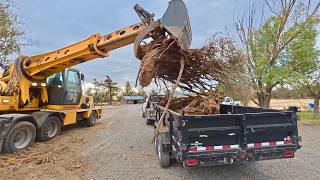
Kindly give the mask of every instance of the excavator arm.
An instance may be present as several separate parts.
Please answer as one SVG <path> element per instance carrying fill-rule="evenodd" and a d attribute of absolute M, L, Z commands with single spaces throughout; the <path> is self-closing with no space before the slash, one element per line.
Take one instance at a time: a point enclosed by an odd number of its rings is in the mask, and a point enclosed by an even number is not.
<path fill-rule="evenodd" d="M 84 40 L 58 50 L 38 55 L 21 57 L 18 61 L 11 65 L 7 73 L 5 73 L 0 80 L 0 94 L 3 96 L 20 95 L 19 99 L 20 105 L 30 103 L 30 97 L 29 90 L 33 82 L 34 83 L 41 83 L 45 81 L 47 77 L 73 66 L 98 58 L 107 57 L 112 50 L 134 43 L 134 51 L 137 58 L 141 59 L 140 45 L 143 40 L 150 37 L 154 39 L 165 36 L 175 37 L 182 48 L 189 48 L 191 41 L 191 31 L 188 14 L 185 4 L 182 0 L 171 0 L 168 8 L 162 19 L 155 21 L 154 19 L 154 14 L 148 12 L 138 5 L 134 7 L 135 10 L 142 22 L 116 31 L 106 35 L 101 35 L 97 33 Z M 42 88 L 41 97 L 43 102 L 47 102 L 48 97 L 45 88 Z"/>
<path fill-rule="evenodd" d="M 49 76 L 70 67 L 89 61 L 94 59 L 99 58 L 107 57 L 109 53 L 113 50 L 133 43 L 141 30 L 145 27 L 144 23 L 140 23 L 119 30 L 104 36 L 100 35 L 99 33 L 95 34 L 84 40 L 61 49 L 47 53 L 35 56 L 27 57 L 22 61 L 21 68 L 23 75 L 29 79 L 35 81 L 40 81 Z"/>

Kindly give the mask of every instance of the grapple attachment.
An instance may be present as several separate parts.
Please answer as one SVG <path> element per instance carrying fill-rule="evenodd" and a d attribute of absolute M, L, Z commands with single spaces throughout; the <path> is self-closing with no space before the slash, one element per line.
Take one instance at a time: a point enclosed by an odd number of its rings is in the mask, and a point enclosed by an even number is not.
<path fill-rule="evenodd" d="M 188 13 L 188 11 L 185 4 L 182 0 L 171 0 L 168 7 L 161 21 L 161 26 L 162 26 L 173 36 L 178 39 L 178 42 L 181 48 L 185 49 L 189 48 L 192 40 L 192 34 Z"/>
<path fill-rule="evenodd" d="M 169 36 L 175 38 L 182 49 L 189 49 L 192 39 L 192 34 L 189 17 L 187 8 L 183 0 L 171 0 L 167 9 L 164 15 L 161 20 L 155 21 L 153 20 L 154 14 L 148 12 L 138 5 L 137 4 L 134 8 L 136 12 L 146 26 L 139 34 L 136 39 L 134 44 L 134 48 L 135 54 L 138 59 L 141 59 L 141 42 L 145 39 L 151 37 L 155 40 L 161 37 L 165 36 Z"/>

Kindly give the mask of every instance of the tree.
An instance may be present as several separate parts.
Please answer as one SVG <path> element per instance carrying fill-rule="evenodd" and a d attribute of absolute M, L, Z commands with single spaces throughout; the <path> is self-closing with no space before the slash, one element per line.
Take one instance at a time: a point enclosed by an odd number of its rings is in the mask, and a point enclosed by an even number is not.
<path fill-rule="evenodd" d="M 297 86 L 301 88 L 303 90 L 309 93 L 310 96 L 313 97 L 314 101 L 314 118 L 316 119 L 320 119 L 319 105 L 320 95 L 320 59 L 319 50 L 318 53 L 318 57 L 315 57 L 312 65 L 311 63 L 309 71 L 302 74 L 300 74 L 302 81 L 297 82 Z"/>
<path fill-rule="evenodd" d="M 94 102 L 98 104 L 100 102 L 102 106 L 102 103 L 103 99 L 104 87 L 103 82 L 96 80 L 98 79 L 93 79 L 94 89 L 94 94 L 93 99 L 94 97 Z"/>
<path fill-rule="evenodd" d="M 0 0 L 0 67 L 5 70 L 8 66 L 10 61 L 8 58 L 12 55 L 20 52 L 20 49 L 19 38 L 23 36 L 25 33 L 21 28 L 21 22 L 20 22 L 18 17 L 10 10 L 11 5 L 12 7 L 12 2 L 8 0 Z"/>
<path fill-rule="evenodd" d="M 123 94 L 125 96 L 132 96 L 136 95 L 129 81 L 126 82 L 125 90 Z"/>
<path fill-rule="evenodd" d="M 254 102 L 261 107 L 269 107 L 273 89 L 277 86 L 290 82 L 292 78 L 297 78 L 296 74 L 309 67 L 310 60 L 313 56 L 313 43 L 316 37 L 315 32 L 315 25 L 319 23 L 318 11 L 320 6 L 320 1 L 314 7 L 310 0 L 306 2 L 297 0 L 265 0 L 268 11 L 261 14 L 272 14 L 267 18 L 262 17 L 259 27 L 255 24 L 256 14 L 256 10 L 253 5 L 250 5 L 248 16 L 236 20 L 235 25 L 241 42 L 246 55 L 246 62 L 247 75 L 257 98 Z"/>
<path fill-rule="evenodd" d="M 112 105 L 113 96 L 115 95 L 114 92 L 114 90 L 117 90 L 117 86 L 116 88 L 117 83 L 114 83 L 110 76 L 107 75 L 105 80 L 104 81 L 104 85 L 107 89 L 108 97 L 110 106 L 111 105 Z"/>
<path fill-rule="evenodd" d="M 139 88 L 137 93 L 135 94 L 138 96 L 146 96 L 146 92 L 142 89 L 144 88 Z"/>

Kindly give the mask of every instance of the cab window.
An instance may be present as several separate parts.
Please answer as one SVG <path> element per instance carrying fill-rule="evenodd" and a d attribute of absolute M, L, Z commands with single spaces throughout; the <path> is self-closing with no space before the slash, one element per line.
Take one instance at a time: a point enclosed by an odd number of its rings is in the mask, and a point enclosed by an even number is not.
<path fill-rule="evenodd" d="M 49 86 L 56 87 L 61 86 L 62 88 L 63 84 L 63 77 L 62 72 L 58 73 L 57 73 L 47 78 L 47 85 Z"/>
<path fill-rule="evenodd" d="M 67 93 L 66 98 L 66 104 L 78 104 L 81 97 L 81 81 L 79 75 L 79 73 L 75 71 L 66 71 L 68 72 L 66 89 Z"/>

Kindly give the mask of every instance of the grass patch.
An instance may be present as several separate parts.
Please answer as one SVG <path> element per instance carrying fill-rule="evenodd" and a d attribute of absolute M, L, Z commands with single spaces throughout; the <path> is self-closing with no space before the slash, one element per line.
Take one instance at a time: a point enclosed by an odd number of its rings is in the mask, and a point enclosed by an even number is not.
<path fill-rule="evenodd" d="M 313 112 L 298 112 L 297 115 L 298 115 L 300 120 L 303 122 L 304 121 L 312 122 L 312 123 L 320 126 L 320 119 L 314 119 L 313 116 Z"/>

